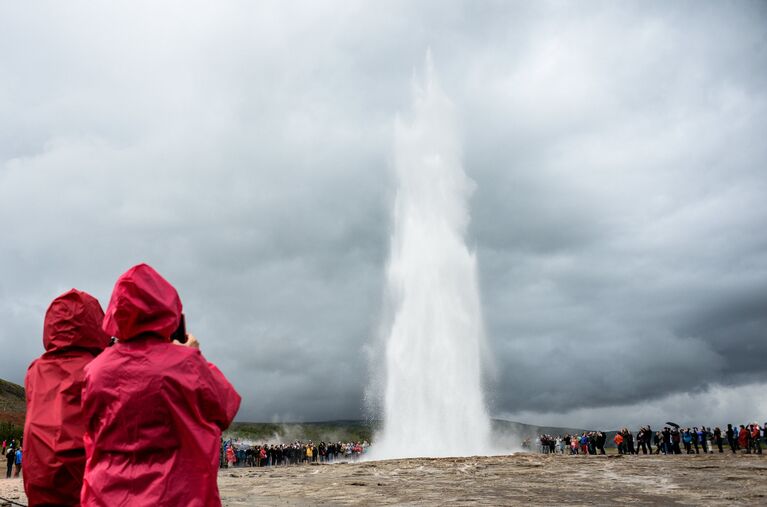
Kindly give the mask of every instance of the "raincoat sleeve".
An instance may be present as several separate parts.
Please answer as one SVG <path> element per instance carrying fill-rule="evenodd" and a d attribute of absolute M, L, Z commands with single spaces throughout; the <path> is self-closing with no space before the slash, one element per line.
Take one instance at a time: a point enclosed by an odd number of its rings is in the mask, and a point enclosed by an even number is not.
<path fill-rule="evenodd" d="M 213 364 L 206 361 L 200 353 L 200 388 L 199 393 L 202 412 L 206 419 L 215 423 L 222 431 L 229 427 L 239 409 L 241 397 L 219 369 Z"/>

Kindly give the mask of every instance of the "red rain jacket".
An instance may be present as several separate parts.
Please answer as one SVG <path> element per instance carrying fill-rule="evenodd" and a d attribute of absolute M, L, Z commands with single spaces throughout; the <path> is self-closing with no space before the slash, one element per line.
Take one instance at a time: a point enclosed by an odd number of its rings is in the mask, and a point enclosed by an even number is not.
<path fill-rule="evenodd" d="M 85 462 L 83 439 L 85 424 L 81 411 L 81 394 L 84 383 L 84 367 L 106 348 L 110 337 L 101 329 L 104 313 L 98 301 L 87 293 L 73 289 L 53 300 L 47 311 L 44 322 L 43 341 L 46 352 L 29 366 L 25 381 L 27 406 L 24 434 L 24 487 L 30 506 L 47 504 L 62 505 L 79 505 Z"/>
<path fill-rule="evenodd" d="M 748 432 L 745 428 L 741 428 L 739 431 L 738 439 L 740 447 L 745 449 L 747 447 L 748 443 Z"/>
<path fill-rule="evenodd" d="M 220 505 L 217 481 L 221 432 L 231 423 L 239 407 L 240 397 L 221 372 L 204 358 L 198 349 L 169 343 L 169 337 L 178 325 L 181 313 L 181 303 L 175 289 L 148 265 L 141 264 L 124 273 L 116 283 L 104 320 L 104 330 L 120 340 L 91 363 L 86 370 L 86 386 L 83 392 L 83 410 L 86 421 L 85 445 L 87 460 L 81 499 L 84 506 L 203 506 Z"/>

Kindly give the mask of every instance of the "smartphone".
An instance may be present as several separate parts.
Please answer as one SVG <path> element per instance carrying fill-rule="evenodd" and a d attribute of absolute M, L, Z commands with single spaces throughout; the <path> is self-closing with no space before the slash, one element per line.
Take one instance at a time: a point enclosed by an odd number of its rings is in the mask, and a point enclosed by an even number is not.
<path fill-rule="evenodd" d="M 181 343 L 187 343 L 187 336 L 185 322 L 185 315 L 182 313 L 180 317 L 179 325 L 178 327 L 171 336 L 171 341 L 177 340 Z"/>

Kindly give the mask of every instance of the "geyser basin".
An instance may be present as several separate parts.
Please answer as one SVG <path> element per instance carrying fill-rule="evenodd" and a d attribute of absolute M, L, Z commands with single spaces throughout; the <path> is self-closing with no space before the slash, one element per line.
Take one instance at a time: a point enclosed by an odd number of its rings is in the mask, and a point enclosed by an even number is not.
<path fill-rule="evenodd" d="M 475 256 L 465 245 L 465 234 L 469 221 L 468 200 L 475 186 L 462 168 L 461 151 L 454 107 L 437 82 L 431 59 L 427 53 L 425 76 L 422 84 L 415 86 L 412 116 L 407 120 L 397 119 L 395 130 L 395 164 L 398 187 L 394 207 L 394 224 L 387 275 L 387 283 L 394 311 L 386 347 L 383 431 L 377 437 L 370 456 L 375 459 L 424 456 L 463 456 L 489 453 L 490 425 L 481 387 L 480 348 L 483 332 Z"/>

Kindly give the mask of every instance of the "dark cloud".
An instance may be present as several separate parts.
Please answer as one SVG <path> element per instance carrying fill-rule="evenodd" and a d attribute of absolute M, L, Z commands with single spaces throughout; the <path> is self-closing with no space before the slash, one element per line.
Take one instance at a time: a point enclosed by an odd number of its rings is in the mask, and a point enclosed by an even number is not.
<path fill-rule="evenodd" d="M 199 335 L 205 354 L 228 374 L 245 397 L 240 419 L 322 419 L 360 417 L 370 368 L 367 355 L 380 330 L 394 178 L 391 170 L 394 116 L 408 107 L 411 80 L 431 46 L 441 78 L 462 119 L 465 167 L 477 184 L 471 203 L 472 221 L 468 241 L 477 251 L 487 332 L 489 401 L 495 414 L 570 414 L 578 406 L 612 418 L 628 405 L 766 382 L 767 260 L 763 226 L 767 221 L 767 143 L 767 13 L 762 2 L 577 4 L 473 2 L 314 4 L 238 4 L 10 5 L 0 8 L 0 93 L 0 336 L 2 377 L 21 383 L 27 364 L 39 354 L 43 312 L 52 298 L 73 286 L 92 292 L 106 305 L 114 278 L 137 261 L 150 262 L 180 289 L 192 331 Z"/>

